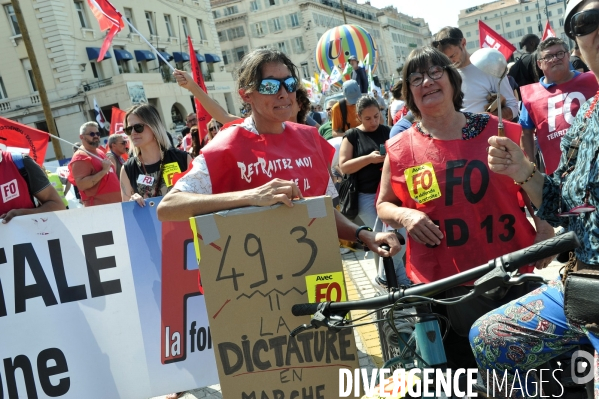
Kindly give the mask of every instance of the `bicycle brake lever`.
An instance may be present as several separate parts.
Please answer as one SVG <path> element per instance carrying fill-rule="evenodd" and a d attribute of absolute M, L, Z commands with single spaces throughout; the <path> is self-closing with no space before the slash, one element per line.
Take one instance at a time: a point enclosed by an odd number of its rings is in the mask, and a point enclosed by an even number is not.
<path fill-rule="evenodd" d="M 300 333 L 306 330 L 308 330 L 316 327 L 313 326 L 308 324 L 304 324 L 300 326 L 291 331 L 290 334 L 291 337 L 294 337 Z"/>
<path fill-rule="evenodd" d="M 550 281 L 546 279 L 543 276 L 532 273 L 526 273 L 516 277 L 512 277 L 507 283 L 507 284 L 512 285 L 517 285 L 522 284 L 529 281 L 534 282 L 540 282 L 546 284 Z"/>
<path fill-rule="evenodd" d="M 301 332 L 311 329 L 317 329 L 320 327 L 327 327 L 330 329 L 335 329 L 345 324 L 345 316 L 348 312 L 334 313 L 329 316 L 325 316 L 320 308 L 312 317 L 310 324 L 304 324 L 296 328 L 290 332 L 290 336 L 294 337 Z"/>

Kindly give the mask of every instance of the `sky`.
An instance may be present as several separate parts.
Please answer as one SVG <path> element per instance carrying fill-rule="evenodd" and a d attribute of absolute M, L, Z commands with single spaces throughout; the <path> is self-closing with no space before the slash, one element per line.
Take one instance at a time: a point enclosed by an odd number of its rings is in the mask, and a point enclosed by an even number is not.
<path fill-rule="evenodd" d="M 370 0 L 371 4 L 376 7 L 381 8 L 391 5 L 395 6 L 399 12 L 403 13 L 410 16 L 424 18 L 429 25 L 430 30 L 433 35 L 445 26 L 453 26 L 457 27 L 458 17 L 460 10 L 482 4 L 491 2 L 493 0 Z M 364 3 L 366 0 L 358 0 L 359 3 Z"/>

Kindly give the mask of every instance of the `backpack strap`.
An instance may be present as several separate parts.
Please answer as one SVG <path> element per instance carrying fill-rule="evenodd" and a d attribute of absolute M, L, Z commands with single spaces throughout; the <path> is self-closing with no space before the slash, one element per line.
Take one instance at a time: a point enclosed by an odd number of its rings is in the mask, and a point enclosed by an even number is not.
<path fill-rule="evenodd" d="M 30 181 L 29 182 L 28 172 L 24 164 L 24 158 L 22 154 L 18 152 L 11 152 L 11 155 L 13 162 L 17 167 L 21 175 L 24 179 L 26 183 L 30 198 L 34 204 L 36 204 L 35 199 L 31 192 Z"/>
<path fill-rule="evenodd" d="M 343 130 L 346 130 L 350 128 L 349 124 L 347 120 L 347 101 L 345 98 L 339 101 L 339 102 L 342 118 L 342 126 Z"/>

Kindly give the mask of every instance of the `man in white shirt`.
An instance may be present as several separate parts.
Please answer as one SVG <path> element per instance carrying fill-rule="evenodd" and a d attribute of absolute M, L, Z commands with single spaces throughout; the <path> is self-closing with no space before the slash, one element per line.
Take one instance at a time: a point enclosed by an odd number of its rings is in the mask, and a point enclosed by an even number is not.
<path fill-rule="evenodd" d="M 479 69 L 470 62 L 470 55 L 466 49 L 466 41 L 460 29 L 451 27 L 445 27 L 438 32 L 434 37 L 433 46 L 447 55 L 457 68 L 462 78 L 462 91 L 464 94 L 463 106 L 462 111 L 468 112 L 479 113 L 487 112 L 487 108 L 488 104 L 487 95 L 491 93 L 500 93 L 505 99 L 505 106 L 502 106 L 502 115 L 505 120 L 511 120 L 517 117 L 519 112 L 518 102 L 509 84 L 508 80 L 504 78 L 501 83 L 500 89 L 498 91 L 498 79 L 485 73 Z M 497 110 L 490 113 L 497 115 Z"/>

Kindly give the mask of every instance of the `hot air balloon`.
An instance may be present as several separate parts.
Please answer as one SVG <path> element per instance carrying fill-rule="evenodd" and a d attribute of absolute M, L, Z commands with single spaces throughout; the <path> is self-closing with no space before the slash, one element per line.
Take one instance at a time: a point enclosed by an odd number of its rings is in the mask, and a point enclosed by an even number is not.
<path fill-rule="evenodd" d="M 368 65 L 373 65 L 373 69 L 376 70 L 377 53 L 377 49 L 374 41 L 370 34 L 363 28 L 357 25 L 342 25 L 331 29 L 324 33 L 317 44 L 316 51 L 316 63 L 319 69 L 331 74 L 334 66 L 338 66 L 342 72 L 350 56 L 355 55 L 359 61 L 364 61 L 367 56 Z M 345 75 L 344 80 L 349 79 L 349 75 Z"/>

